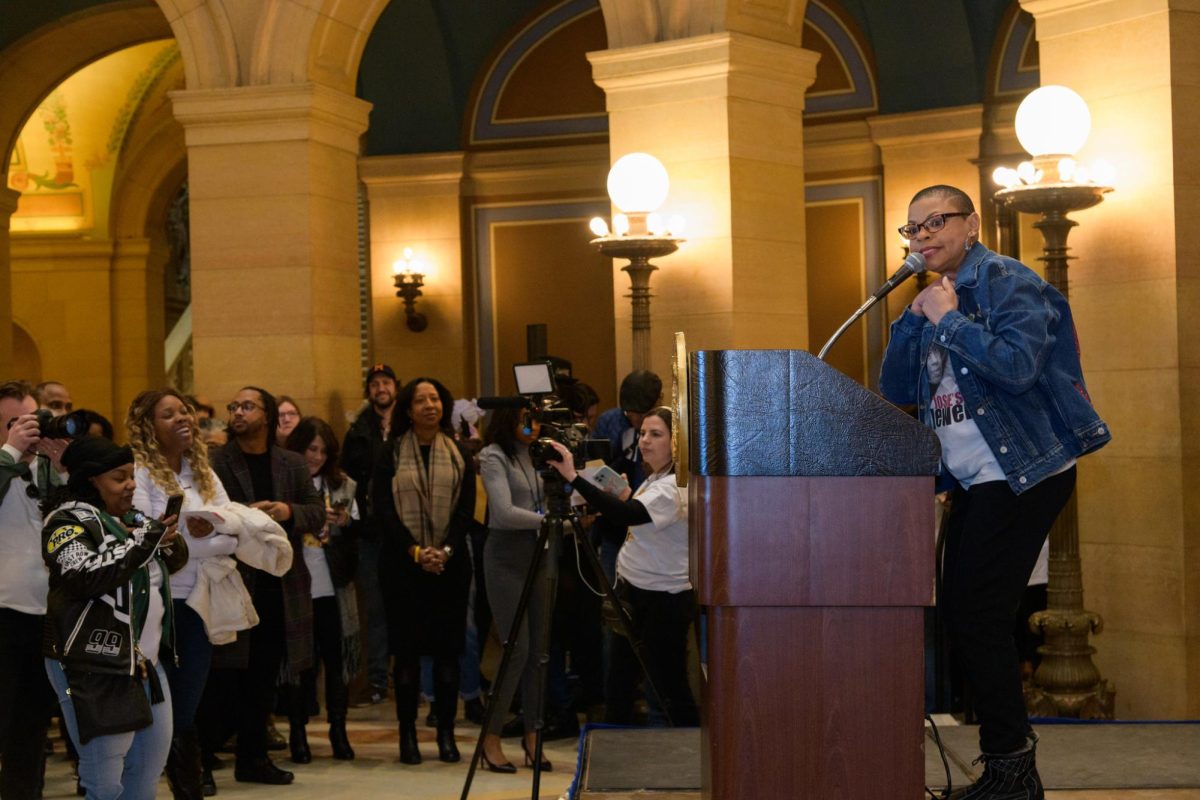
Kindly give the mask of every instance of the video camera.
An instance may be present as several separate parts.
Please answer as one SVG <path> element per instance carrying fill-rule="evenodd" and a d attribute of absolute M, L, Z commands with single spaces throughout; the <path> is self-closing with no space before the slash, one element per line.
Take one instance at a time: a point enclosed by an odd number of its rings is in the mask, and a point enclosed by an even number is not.
<path fill-rule="evenodd" d="M 589 439 L 586 425 L 576 421 L 572 410 L 561 405 L 557 396 L 553 364 L 547 361 L 514 364 L 514 373 L 518 395 L 510 397 L 483 397 L 476 400 L 481 409 L 515 408 L 528 409 L 530 422 L 540 424 L 540 437 L 529 445 L 531 461 L 536 469 L 545 470 L 550 462 L 561 460 L 558 451 L 553 448 L 552 441 L 561 444 L 571 453 L 576 469 L 583 469 L 589 459 L 607 458 L 609 446 L 608 440 Z"/>

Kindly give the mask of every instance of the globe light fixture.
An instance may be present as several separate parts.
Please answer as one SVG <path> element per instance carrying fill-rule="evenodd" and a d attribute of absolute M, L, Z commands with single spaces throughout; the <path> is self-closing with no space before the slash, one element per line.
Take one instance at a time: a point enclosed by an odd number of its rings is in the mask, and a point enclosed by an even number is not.
<path fill-rule="evenodd" d="M 637 152 L 624 155 L 613 164 L 607 179 L 607 188 L 612 203 L 620 212 L 613 214 L 611 227 L 602 217 L 593 218 L 588 225 L 595 238 L 590 241 L 606 256 L 630 260 L 622 269 L 630 276 L 631 285 L 633 369 L 650 369 L 650 276 L 657 268 L 649 259 L 673 253 L 684 240 L 681 236 L 685 222 L 680 214 L 666 215 L 659 212 L 669 195 L 670 183 L 667 171 L 660 161 L 651 154 Z"/>

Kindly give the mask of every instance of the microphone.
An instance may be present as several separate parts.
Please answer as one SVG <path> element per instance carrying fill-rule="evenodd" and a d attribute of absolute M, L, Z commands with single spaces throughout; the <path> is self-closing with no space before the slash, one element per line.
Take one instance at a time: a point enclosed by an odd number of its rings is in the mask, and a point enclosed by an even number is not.
<path fill-rule="evenodd" d="M 823 346 L 818 354 L 818 359 L 823 360 L 833 345 L 851 325 L 866 313 L 869 309 L 911 276 L 917 274 L 923 274 L 926 270 L 926 262 L 924 256 L 918 252 L 912 252 L 905 259 L 901 267 L 872 294 L 861 307 L 851 315 Z"/>
<path fill-rule="evenodd" d="M 872 300 L 876 303 L 911 276 L 924 273 L 926 269 L 926 262 L 924 256 L 918 252 L 912 252 L 905 259 L 902 265 L 872 296 Z"/>
<path fill-rule="evenodd" d="M 506 408 L 512 408 L 523 409 L 531 406 L 529 399 L 519 396 L 482 397 L 478 398 L 476 402 L 480 409 L 490 410 Z"/>

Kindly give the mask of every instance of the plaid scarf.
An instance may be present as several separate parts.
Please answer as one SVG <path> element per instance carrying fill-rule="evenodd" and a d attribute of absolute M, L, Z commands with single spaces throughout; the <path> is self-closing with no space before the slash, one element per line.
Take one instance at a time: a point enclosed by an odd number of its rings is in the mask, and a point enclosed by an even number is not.
<path fill-rule="evenodd" d="M 437 433 L 430 448 L 428 469 L 426 468 L 415 433 L 411 429 L 396 442 L 396 470 L 393 482 L 393 496 L 398 516 L 420 547 L 440 547 L 447 537 L 449 524 L 461 490 L 465 464 L 462 456 L 452 439 L 441 432 Z"/>

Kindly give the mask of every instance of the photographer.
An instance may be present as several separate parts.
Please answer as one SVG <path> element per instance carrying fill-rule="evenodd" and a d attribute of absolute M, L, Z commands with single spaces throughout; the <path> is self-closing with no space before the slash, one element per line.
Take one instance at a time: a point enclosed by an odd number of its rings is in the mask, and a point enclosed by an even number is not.
<path fill-rule="evenodd" d="M 160 658 L 160 648 L 174 649 L 169 573 L 179 570 L 187 560 L 187 545 L 177 536 L 174 516 L 158 522 L 133 511 L 134 459 L 131 449 L 94 436 L 72 441 L 61 457 L 71 474 L 67 486 L 54 490 L 44 506 L 50 512 L 42 532 L 42 555 L 50 573 L 44 667 L 57 694 L 66 727 L 79 755 L 79 782 L 89 800 L 153 798 L 168 755 L 172 731 L 170 692 Z"/>
<path fill-rule="evenodd" d="M 500 408 L 491 412 L 485 435 L 485 446 L 480 453 L 480 469 L 488 499 L 489 533 L 484 550 L 484 567 L 490 599 L 500 637 L 509 638 L 526 574 L 533 560 L 544 507 L 545 494 L 542 479 L 530 458 L 529 444 L 538 438 L 540 426 L 525 409 Z M 544 647 L 541 625 L 529 625 L 529 620 L 541 620 L 546 600 L 545 563 L 534 582 L 525 618 L 521 622 L 504 683 L 496 688 L 490 699 L 495 708 L 484 744 L 483 760 L 485 768 L 494 772 L 511 773 L 517 771 L 503 754 L 500 738 L 505 712 L 510 706 L 519 680 L 522 687 L 525 729 L 523 744 L 528 764 L 535 745 L 532 704 L 541 700 L 536 684 L 534 662 L 528 658 L 530 652 L 540 652 Z M 544 760 L 542 769 L 550 769 L 549 762 Z"/>
<path fill-rule="evenodd" d="M 675 482 L 671 437 L 672 414 L 668 408 L 658 407 L 644 413 L 637 445 L 648 475 L 635 492 L 625 488 L 619 499 L 577 475 L 570 452 L 558 442 L 551 443 L 561 460 L 549 462 L 602 515 L 618 525 L 629 526 L 629 535 L 617 557 L 615 590 L 631 615 L 633 643 L 623 637 L 613 637 L 606 689 L 608 723 L 631 724 L 639 667 L 631 645 L 639 644 L 651 680 L 660 693 L 675 726 L 699 725 L 698 711 L 687 678 L 687 635 L 695 613 L 694 592 L 689 582 L 687 496 Z"/>
<path fill-rule="evenodd" d="M 0 799 L 36 797 L 41 780 L 48 715 L 52 699 L 41 656 L 42 638 L 48 586 L 48 574 L 40 553 L 42 516 L 37 504 L 57 479 L 56 473 L 62 470 L 59 457 L 66 444 L 65 440 L 41 439 L 32 387 L 24 381 L 11 381 L 0 384 L 0 577 Z"/>

